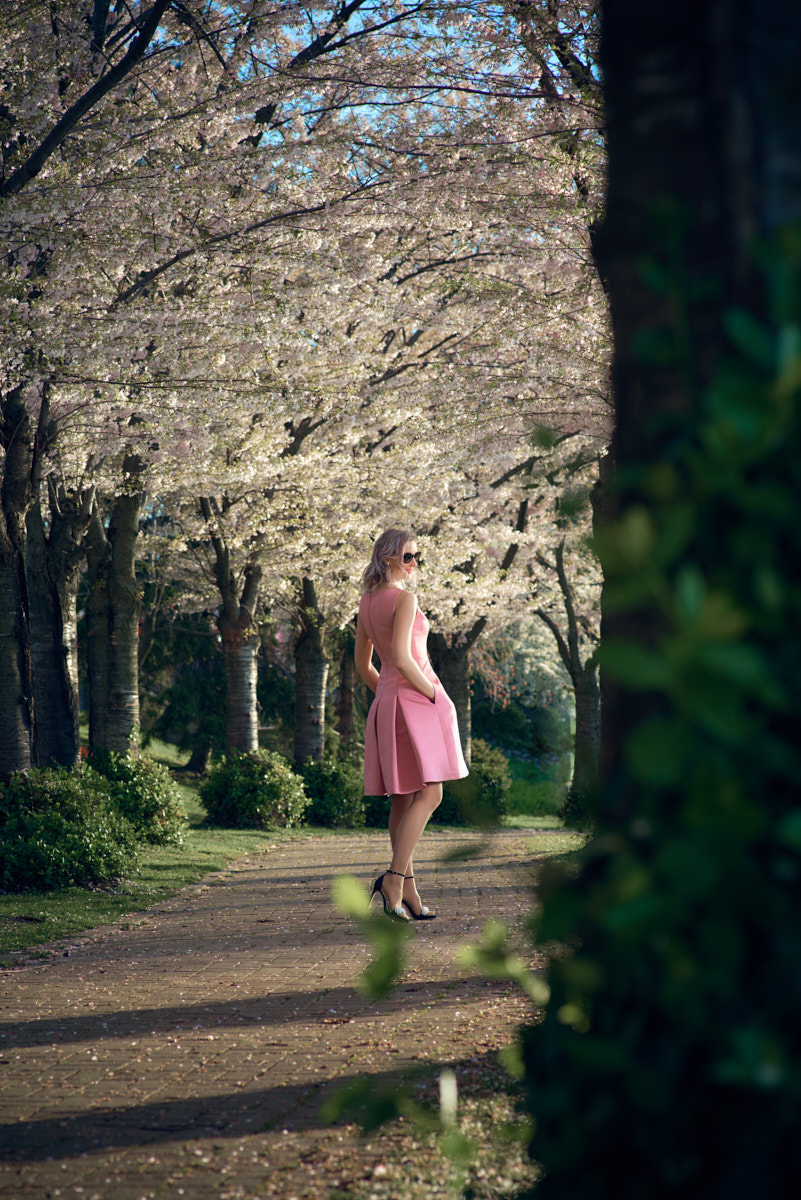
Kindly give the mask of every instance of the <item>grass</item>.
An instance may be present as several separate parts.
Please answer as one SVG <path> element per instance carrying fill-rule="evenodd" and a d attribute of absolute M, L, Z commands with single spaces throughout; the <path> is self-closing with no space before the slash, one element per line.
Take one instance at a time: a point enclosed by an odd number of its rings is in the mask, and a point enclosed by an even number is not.
<path fill-rule="evenodd" d="M 501 817 L 501 824 L 503 828 L 514 829 L 560 830 L 564 827 L 561 818 L 555 815 L 531 815 L 523 813 L 511 813 Z"/>
<path fill-rule="evenodd" d="M 507 795 L 507 812 L 514 817 L 556 817 L 564 801 L 565 795 L 565 786 L 554 778 L 552 773 L 545 773 L 534 761 L 509 758 L 509 771 L 512 778 L 512 784 Z"/>
<path fill-rule="evenodd" d="M 198 783 L 186 778 L 177 782 L 189 826 L 182 846 L 140 846 L 138 869 L 115 890 L 88 890 L 77 888 L 61 890 L 0 894 L 0 965 L 7 965 L 3 957 L 55 940 L 67 939 L 86 930 L 111 922 L 128 913 L 138 912 L 172 895 L 209 874 L 222 869 L 233 860 L 255 851 L 260 851 L 297 831 L 269 831 L 202 827 L 205 811 L 198 798 Z M 174 748 L 158 743 L 148 749 L 153 757 L 173 768 L 181 764 Z"/>
<path fill-rule="evenodd" d="M 127 914 L 140 912 L 249 853 L 261 851 L 288 837 L 315 837 L 322 831 L 307 825 L 290 831 L 213 828 L 203 826 L 206 814 L 198 796 L 199 784 L 195 777 L 181 775 L 180 769 L 189 757 L 173 746 L 156 740 L 148 745 L 146 754 L 167 765 L 174 774 L 189 826 L 182 846 L 140 846 L 138 870 L 113 890 L 75 889 L 0 894 L 0 966 L 13 962 L 12 956 L 51 941 L 64 941 L 85 931 L 114 921 Z M 530 778 L 531 764 L 512 761 L 510 765 L 516 783 L 522 783 L 527 800 L 511 810 L 502 823 L 505 828 L 561 831 L 562 825 L 551 807 L 542 803 L 537 787 L 549 781 Z M 325 834 L 353 835 L 351 830 L 324 830 Z"/>

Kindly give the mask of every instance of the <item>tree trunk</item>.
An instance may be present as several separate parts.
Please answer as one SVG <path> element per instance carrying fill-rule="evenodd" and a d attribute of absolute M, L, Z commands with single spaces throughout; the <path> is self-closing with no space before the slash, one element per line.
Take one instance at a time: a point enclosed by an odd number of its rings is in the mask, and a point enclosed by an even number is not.
<path fill-rule="evenodd" d="M 2 480 L 0 484 L 0 780 L 31 766 L 33 754 L 34 713 L 26 555 L 27 541 L 25 516 L 31 501 L 37 460 L 34 448 L 37 434 L 21 386 L 3 395 L 0 440 L 4 454 Z M 40 413 L 40 427 L 47 424 L 47 390 L 43 389 Z"/>
<path fill-rule="evenodd" d="M 601 648 L 603 703 L 601 784 L 594 808 L 595 834 L 577 864 L 539 881 L 538 947 L 559 946 L 551 956 L 544 1010 L 522 1037 L 527 1101 L 535 1132 L 529 1152 L 542 1168 L 537 1200 L 729 1200 L 733 1197 L 783 1198 L 798 1172 L 799 1099 L 793 1067 L 798 1047 L 799 848 L 788 832 L 797 826 L 801 736 L 799 677 L 801 640 L 796 577 L 801 545 L 797 508 L 801 437 L 797 335 L 801 319 L 801 122 L 801 11 L 797 3 L 605 0 L 602 67 L 607 105 L 609 180 L 606 216 L 596 249 L 610 299 L 615 353 L 614 520 L 598 534 L 605 575 Z"/>
<path fill-rule="evenodd" d="M 237 583 L 231 567 L 230 550 L 221 534 L 215 531 L 220 514 L 214 498 L 200 497 L 199 508 L 209 528 L 209 537 L 214 556 L 214 578 L 223 604 L 217 624 L 223 644 L 226 684 L 226 748 L 229 753 L 234 750 L 253 752 L 258 749 L 257 665 L 259 638 L 255 618 L 262 570 L 256 556 L 245 563 L 241 593 L 237 594 Z"/>
<path fill-rule="evenodd" d="M 208 768 L 211 759 L 212 747 L 210 743 L 196 744 L 192 749 L 190 759 L 185 765 L 179 769 L 188 773 L 204 774 Z"/>
<path fill-rule="evenodd" d="M 48 479 L 49 500 L 47 528 L 43 515 L 40 495 L 28 511 L 26 519 L 27 547 L 26 563 L 29 582 L 31 643 L 35 715 L 34 757 L 37 765 L 44 767 L 54 763 L 68 767 L 75 766 L 79 756 L 79 695 L 76 599 L 80 567 L 84 560 L 83 534 L 89 519 L 93 489 L 72 495 Z"/>
<path fill-rule="evenodd" d="M 89 680 L 89 740 L 91 750 L 104 749 L 137 755 L 139 722 L 138 665 L 139 602 L 135 568 L 135 547 L 144 499 L 144 492 L 120 494 L 114 502 L 108 528 L 104 528 L 96 506 L 90 523 L 88 561 L 90 586 L 87 607 L 87 657 Z"/>
<path fill-rule="evenodd" d="M 577 674 L 573 681 L 575 705 L 575 730 L 573 775 L 571 791 L 579 796 L 595 795 L 599 780 L 600 718 L 600 692 L 597 667 L 591 659 Z"/>
<path fill-rule="evenodd" d="M 336 708 L 337 728 L 342 746 L 350 746 L 354 739 L 354 691 L 356 684 L 356 677 L 354 657 L 354 638 L 351 626 L 347 626 L 344 633 L 339 665 L 339 681 Z"/>
<path fill-rule="evenodd" d="M 21 557 L 12 547 L 6 552 L 0 551 L 0 681 L 0 780 L 7 779 L 13 772 L 29 769 L 32 759 L 32 731 L 33 721 L 31 671 L 26 588 L 24 569 Z"/>
<path fill-rule="evenodd" d="M 296 671 L 295 690 L 294 760 L 299 765 L 310 758 L 320 760 L 324 756 L 326 687 L 329 663 L 325 650 L 323 635 L 324 618 L 319 608 L 313 581 L 304 577 L 301 581 L 301 601 L 299 613 L 299 629 L 295 640 L 294 653 Z"/>
<path fill-rule="evenodd" d="M 28 539 L 27 570 L 30 600 L 31 654 L 36 715 L 34 750 L 36 764 L 42 768 L 55 764 L 67 767 L 75 766 L 79 756 L 79 710 L 78 685 L 74 656 L 76 647 L 75 622 L 77 579 L 77 556 L 58 526 L 58 518 L 52 513 L 49 535 L 46 531 L 40 504 L 36 502 L 27 513 L 27 531 Z"/>
<path fill-rule="evenodd" d="M 259 639 L 249 612 L 241 609 L 237 620 L 230 623 L 224 615 L 218 620 L 224 655 L 226 690 L 226 747 L 228 752 L 235 750 L 251 753 L 258 749 L 257 665 L 258 661 Z"/>
<path fill-rule="evenodd" d="M 449 637 L 437 633 L 429 635 L 429 645 L 433 665 L 445 689 L 455 705 L 462 749 L 467 766 L 471 761 L 471 681 L 469 645 L 457 635 Z"/>
<path fill-rule="evenodd" d="M 566 623 L 566 636 L 552 615 L 546 609 L 536 609 L 536 613 L 552 632 L 563 664 L 570 678 L 574 693 L 575 715 L 574 760 L 571 790 L 576 796 L 585 798 L 594 795 L 599 783 L 601 722 L 601 695 L 594 652 L 586 661 L 582 661 L 581 639 L 572 585 L 565 568 L 564 559 L 564 538 L 555 549 L 554 562 L 550 564 L 544 555 L 538 555 L 540 564 L 556 572 L 562 598 Z M 600 497 L 608 494 L 597 487 L 594 497 L 594 511 L 600 512 Z"/>
<path fill-rule="evenodd" d="M 688 429 L 699 417 L 699 402 L 731 344 L 726 326 L 727 314 L 736 306 L 764 312 L 765 298 L 752 259 L 756 239 L 784 222 L 801 219 L 801 132 L 788 96 L 798 91 L 791 47 L 798 36 L 796 5 L 758 6 L 727 0 L 698 4 L 685 1 L 655 8 L 629 0 L 616 0 L 604 7 L 609 179 L 607 211 L 595 253 L 608 288 L 615 344 L 613 371 L 616 421 L 610 457 L 617 475 L 617 511 L 652 502 L 652 496 L 634 481 L 638 466 L 670 459 L 679 417 Z M 656 720 L 663 706 L 659 696 L 633 691 L 603 677 L 602 770 L 607 779 L 626 777 L 620 731 L 637 727 L 645 705 Z M 662 634 L 662 617 L 654 609 L 623 612 L 605 601 L 601 637 L 657 644 Z M 637 798 L 624 787 L 617 793 L 617 816 L 625 820 Z M 707 528 L 711 547 L 725 545 L 727 527 Z"/>

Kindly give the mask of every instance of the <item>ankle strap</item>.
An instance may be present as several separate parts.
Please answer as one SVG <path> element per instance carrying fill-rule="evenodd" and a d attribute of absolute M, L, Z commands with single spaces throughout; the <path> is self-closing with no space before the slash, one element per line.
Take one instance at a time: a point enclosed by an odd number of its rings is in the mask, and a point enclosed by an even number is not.
<path fill-rule="evenodd" d="M 414 875 L 412 874 L 408 875 L 405 875 L 404 878 L 407 879 L 414 879 Z"/>
<path fill-rule="evenodd" d="M 387 869 L 386 873 L 397 875 L 401 876 L 401 877 L 405 878 L 405 877 L 402 872 L 395 871 L 391 869 Z"/>

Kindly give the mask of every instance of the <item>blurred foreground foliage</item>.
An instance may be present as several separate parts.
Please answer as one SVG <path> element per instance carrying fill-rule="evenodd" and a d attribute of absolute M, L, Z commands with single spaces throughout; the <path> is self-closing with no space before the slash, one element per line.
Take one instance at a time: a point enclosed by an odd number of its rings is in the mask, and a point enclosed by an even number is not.
<path fill-rule="evenodd" d="M 535 1200 L 589 1200 L 601 1196 L 738 1200 L 798 1195 L 801 1187 L 801 939 L 801 741 L 799 693 L 801 674 L 801 522 L 797 511 L 801 473 L 801 232 L 776 245 L 765 274 L 773 305 L 772 324 L 739 310 L 727 316 L 732 351 L 693 413 L 674 420 L 661 461 L 622 481 L 629 495 L 640 494 L 595 540 L 605 573 L 607 612 L 645 614 L 650 636 L 607 640 L 600 650 L 602 670 L 639 704 L 639 716 L 622 729 L 622 763 L 593 805 L 594 835 L 582 852 L 579 872 L 551 863 L 542 874 L 534 940 L 542 947 L 557 945 L 547 976 L 551 994 L 542 1020 L 523 1032 L 527 1108 L 537 1125 L 530 1151 L 545 1170 Z"/>

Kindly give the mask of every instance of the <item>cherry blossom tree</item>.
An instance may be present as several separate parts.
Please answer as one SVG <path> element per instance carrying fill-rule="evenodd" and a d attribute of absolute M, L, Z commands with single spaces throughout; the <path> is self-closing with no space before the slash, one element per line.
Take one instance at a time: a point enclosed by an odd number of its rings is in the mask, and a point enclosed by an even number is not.
<path fill-rule="evenodd" d="M 354 425 L 383 405 L 381 432 L 452 412 L 455 389 L 466 412 L 482 413 L 548 376 L 562 385 L 536 402 L 543 417 L 550 403 L 578 412 L 593 387 L 575 364 L 590 361 L 597 319 L 577 321 L 570 275 L 582 271 L 581 204 L 550 116 L 543 123 L 536 75 L 509 77 L 515 23 L 498 10 L 446 5 L 435 10 L 360 4 L 272 11 L 258 2 L 206 6 L 202 23 L 179 4 L 115 11 L 65 1 L 60 7 L 16 4 L 5 11 L 12 89 L 7 110 L 4 219 L 12 251 L 2 296 L 9 330 L 4 382 L 4 499 L 9 625 L 9 695 L 34 696 L 24 571 L 26 514 L 42 497 L 42 529 L 57 515 L 56 496 L 132 494 L 124 462 L 140 458 L 140 491 L 196 505 L 211 539 L 225 620 L 242 633 L 257 602 L 259 524 L 291 529 L 275 519 L 275 493 L 263 523 L 256 513 L 276 486 L 256 465 L 277 455 L 288 422 L 300 423 L 322 395 L 330 411 L 351 412 Z M 23 766 L 29 757 L 35 705 L 8 700 L 9 763 Z M 233 510 L 247 511 L 254 541 L 221 541 L 212 523 Z M 135 635 L 137 605 L 119 597 L 129 644 Z M 331 456 L 321 451 L 320 495 L 331 489 Z M 98 515 L 91 525 L 97 558 L 108 523 Z M 105 573 L 109 583 L 132 579 L 132 558 L 124 569 Z M 85 514 L 74 525 L 73 552 L 85 532 Z M 437 518 L 422 492 L 417 509 Z M 290 537 L 287 563 L 300 552 Z M 197 462 L 207 476 L 197 488 Z"/>

